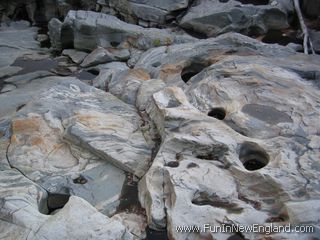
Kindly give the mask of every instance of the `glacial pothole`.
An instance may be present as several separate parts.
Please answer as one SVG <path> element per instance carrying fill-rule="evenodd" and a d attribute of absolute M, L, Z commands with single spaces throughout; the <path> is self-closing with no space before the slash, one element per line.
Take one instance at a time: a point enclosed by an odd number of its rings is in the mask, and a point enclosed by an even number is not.
<path fill-rule="evenodd" d="M 171 161 L 167 163 L 166 162 L 165 166 L 173 168 L 175 168 L 179 167 L 179 162 L 175 161 Z"/>
<path fill-rule="evenodd" d="M 208 116 L 215 118 L 219 120 L 224 120 L 226 116 L 226 112 L 224 108 L 219 107 L 217 108 L 213 108 L 208 112 Z"/>
<path fill-rule="evenodd" d="M 59 209 L 63 208 L 68 201 L 70 197 L 70 194 L 52 193 L 51 194 L 49 191 L 47 200 L 48 212 L 49 210 L 48 214 L 50 214 L 55 211 Z"/>
<path fill-rule="evenodd" d="M 249 171 L 253 171 L 258 170 L 266 166 L 269 162 L 269 156 L 263 148 L 262 148 L 257 144 L 253 142 L 244 142 L 241 146 L 239 154 L 239 158 L 245 168 Z"/>
<path fill-rule="evenodd" d="M 181 73 L 181 77 L 184 82 L 186 83 L 193 77 L 199 73 L 208 66 L 207 64 L 199 63 L 192 63 L 184 67 Z"/>

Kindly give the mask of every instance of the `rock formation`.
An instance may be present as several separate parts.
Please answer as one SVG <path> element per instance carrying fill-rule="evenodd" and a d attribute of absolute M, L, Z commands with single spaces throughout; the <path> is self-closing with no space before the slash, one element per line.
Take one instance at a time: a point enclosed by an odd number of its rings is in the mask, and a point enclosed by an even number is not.
<path fill-rule="evenodd" d="M 293 6 L 290 1 L 221 1 L 210 0 L 138 1 L 134 0 L 112 1 L 3 1 L 0 6 L 3 19 L 0 31 L 0 239 L 12 240 L 29 239 L 176 239 L 317 239 L 320 235 L 320 191 L 319 187 L 320 131 L 319 125 L 320 113 L 320 58 L 318 54 L 310 55 L 301 53 L 301 41 L 291 42 L 285 46 L 263 43 L 263 39 L 274 31 L 289 35 L 293 30 Z M 14 22 L 25 8 L 29 21 L 39 25 L 35 12 L 40 11 L 48 28 L 51 44 L 51 49 L 41 47 L 39 42 L 46 33 L 26 21 Z M 293 232 L 275 231 L 212 231 L 213 226 L 253 226 L 257 224 L 266 228 L 290 225 Z M 310 226 L 312 231 L 305 233 L 294 231 L 296 226 Z M 306 18 L 311 14 L 302 0 L 301 5 Z M 317 27 L 310 33 L 318 43 Z M 308 28 L 317 22 L 313 19 L 309 19 Z M 184 226 L 193 228 L 185 231 L 178 229 Z"/>

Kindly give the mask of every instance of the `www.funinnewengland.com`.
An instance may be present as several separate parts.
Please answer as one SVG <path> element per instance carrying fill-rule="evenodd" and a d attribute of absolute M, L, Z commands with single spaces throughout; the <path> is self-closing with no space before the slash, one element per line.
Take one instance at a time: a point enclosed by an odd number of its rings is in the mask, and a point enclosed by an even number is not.
<path fill-rule="evenodd" d="M 272 223 L 268 225 L 262 225 L 256 224 L 245 226 L 246 225 L 231 224 L 233 225 L 227 224 L 222 224 L 218 226 L 213 226 L 209 224 L 205 224 L 201 226 L 195 226 L 197 225 L 189 226 L 184 225 L 176 226 L 176 231 L 182 233 L 204 233 L 208 232 L 215 233 L 231 233 L 235 232 L 242 233 L 261 233 L 265 234 L 278 233 L 313 233 L 315 229 L 314 230 L 314 226 L 309 225 L 305 225 L 293 226 L 290 223 L 286 225 L 276 225 Z"/>

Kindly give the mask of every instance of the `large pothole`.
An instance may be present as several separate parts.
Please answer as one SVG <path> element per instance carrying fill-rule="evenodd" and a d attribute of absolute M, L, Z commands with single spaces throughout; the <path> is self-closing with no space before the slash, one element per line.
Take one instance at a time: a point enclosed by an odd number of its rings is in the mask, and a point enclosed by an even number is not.
<path fill-rule="evenodd" d="M 269 162 L 269 156 L 264 149 L 260 147 L 257 143 L 251 142 L 245 142 L 240 146 L 239 158 L 241 161 L 244 167 L 249 171 L 253 171 L 261 169 L 265 167 Z"/>

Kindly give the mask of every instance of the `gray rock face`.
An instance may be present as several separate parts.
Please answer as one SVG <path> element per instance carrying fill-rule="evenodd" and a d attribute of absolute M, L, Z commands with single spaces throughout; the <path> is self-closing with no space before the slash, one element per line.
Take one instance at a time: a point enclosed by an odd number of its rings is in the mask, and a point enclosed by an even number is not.
<path fill-rule="evenodd" d="M 61 45 L 63 49 L 73 47 L 80 50 L 92 50 L 99 46 L 104 48 L 111 47 L 120 47 L 128 44 L 140 49 L 148 49 L 156 46 L 169 45 L 181 42 L 193 41 L 193 38 L 181 35 L 173 34 L 166 30 L 152 29 L 153 28 L 147 29 L 134 25 L 126 23 L 113 16 L 89 11 L 70 11 L 64 21 L 61 29 L 61 33 L 60 37 L 61 41 Z M 53 32 L 58 32 L 57 30 Z"/>
<path fill-rule="evenodd" d="M 9 26 L 4 26 L 6 25 L 0 27 L 0 52 L 1 50 L 0 59 L 0 68 L 10 66 L 15 60 L 15 59 L 26 54 L 30 54 L 37 50 L 41 50 L 39 44 L 35 39 L 36 34 L 37 32 L 37 28 L 30 28 L 26 22 L 18 22 L 12 24 Z"/>
<path fill-rule="evenodd" d="M 180 25 L 184 28 L 203 34 L 210 37 L 219 35 L 220 34 L 228 32 L 239 32 L 246 35 L 253 35 L 255 36 L 264 34 L 270 29 L 283 29 L 288 27 L 287 17 L 287 13 L 278 6 L 262 5 L 257 6 L 242 4 L 237 1 L 232 0 L 228 1 L 212 0 L 202 0 L 199 4 L 191 8 L 181 20 Z"/>
<path fill-rule="evenodd" d="M 206 232 L 185 234 L 176 232 L 176 226 L 180 226 L 182 221 L 189 226 L 197 225 L 202 229 L 205 224 L 216 226 L 227 218 L 230 224 L 240 223 L 244 225 L 260 224 L 267 225 L 269 221 L 275 217 L 274 213 L 284 213 L 282 223 L 289 221 L 296 224 L 306 222 L 317 226 L 317 218 L 312 213 L 305 218 L 299 210 L 295 210 L 295 206 L 301 206 L 305 211 L 309 211 L 307 205 L 317 206 L 316 200 L 320 190 L 315 186 L 317 179 L 311 169 L 306 170 L 305 166 L 311 164 L 318 156 L 317 146 L 307 151 L 305 143 L 298 143 L 299 133 L 294 133 L 290 136 L 266 137 L 262 139 L 258 137 L 254 130 L 247 136 L 228 126 L 228 116 L 233 114 L 226 109 L 227 118 L 221 122 L 221 112 L 212 113 L 207 116 L 191 105 L 181 89 L 172 87 L 155 94 L 147 109 L 150 116 L 155 122 L 162 136 L 163 143 L 149 171 L 140 183 L 139 188 L 140 199 L 147 212 L 149 226 L 155 229 L 162 229 L 167 227 L 170 235 L 175 239 L 197 239 L 215 237 L 219 239 L 225 239 L 231 234 Z M 200 99 L 206 98 L 195 89 L 196 84 L 206 93 L 209 102 L 216 103 L 211 110 L 221 107 L 224 98 L 228 95 L 227 90 L 218 87 L 219 82 L 227 84 L 226 79 L 216 80 L 209 80 L 212 75 L 209 71 L 206 76 L 200 76 L 204 82 L 209 81 L 213 84 L 217 84 L 214 90 L 206 86 L 201 87 L 200 81 L 190 86 L 190 91 Z M 258 77 L 250 77 L 255 70 L 243 69 L 236 65 L 232 65 L 232 69 L 246 74 L 244 78 L 260 82 L 250 86 L 254 89 L 272 84 L 269 79 L 277 79 L 282 82 L 286 78 L 292 80 L 293 76 L 283 70 L 281 76 L 275 67 L 270 67 L 273 77 L 263 74 L 269 84 L 265 85 L 260 81 L 264 81 L 262 75 Z M 292 83 L 308 89 L 308 93 L 317 98 L 315 90 L 296 76 L 296 81 Z M 310 130 L 304 129 L 307 138 L 311 141 L 316 125 L 315 119 L 310 119 L 309 123 Z M 234 77 L 234 83 L 238 85 L 249 86 L 245 80 L 240 81 L 235 79 L 240 76 L 229 72 L 230 78 Z M 283 130 L 290 128 L 287 124 L 299 126 L 298 122 L 293 121 L 288 123 L 278 123 L 277 126 Z M 301 107 L 297 112 L 310 111 L 319 116 L 319 111 L 314 104 L 311 111 Z M 253 116 L 240 117 L 236 119 L 246 119 L 255 125 Z M 234 87 L 229 85 L 227 89 L 233 92 Z M 235 100 L 235 105 L 242 104 L 240 100 Z M 277 200 L 273 201 L 266 200 L 276 196 Z M 256 163 L 250 162 L 254 154 Z M 228 101 L 232 101 L 234 96 L 228 96 Z M 229 102 L 228 106 L 232 109 L 236 108 Z M 297 100 L 287 102 L 299 104 Z M 201 109 L 199 101 L 195 106 Z M 260 68 L 256 66 L 257 71 L 262 73 Z M 263 237 L 263 233 L 254 237 Z M 288 200 L 294 202 L 287 205 Z M 247 237 L 253 235 L 243 233 Z M 313 199 L 302 203 L 306 199 Z M 284 94 L 277 97 L 288 96 Z M 303 102 L 301 106 L 307 106 Z M 299 167 L 303 163 L 304 168 Z M 268 115 L 274 117 L 278 115 Z"/>
<path fill-rule="evenodd" d="M 115 11 L 128 21 L 136 24 L 140 22 L 141 24 L 141 20 L 145 22 L 147 26 L 150 25 L 163 25 L 169 20 L 174 19 L 176 15 L 175 12 L 188 8 L 189 0 L 167 0 L 163 1 L 149 0 L 123 0 L 119 1 L 115 0 L 104 1 L 97 2 L 101 7 L 102 11 L 106 11 L 107 13 L 111 13 L 111 11 Z"/>
<path fill-rule="evenodd" d="M 204 70 L 210 65 L 219 61 L 230 55 L 239 55 L 243 56 L 258 55 L 265 57 L 276 65 L 298 74 L 305 79 L 310 80 L 316 84 L 320 80 L 318 66 L 319 56 L 311 56 L 307 57 L 302 54 L 297 54 L 293 49 L 275 44 L 264 44 L 251 38 L 235 33 L 227 33 L 215 38 L 200 40 L 196 43 L 170 46 L 168 48 L 162 47 L 151 49 L 145 52 L 135 66 L 135 68 L 145 68 L 149 73 L 152 78 L 158 78 L 170 85 L 177 85 L 183 87 L 191 78 Z M 308 60 L 308 64 L 303 63 Z"/>

